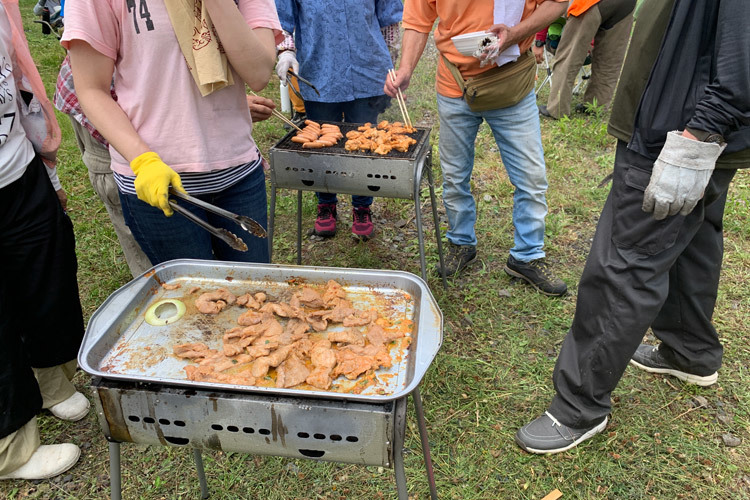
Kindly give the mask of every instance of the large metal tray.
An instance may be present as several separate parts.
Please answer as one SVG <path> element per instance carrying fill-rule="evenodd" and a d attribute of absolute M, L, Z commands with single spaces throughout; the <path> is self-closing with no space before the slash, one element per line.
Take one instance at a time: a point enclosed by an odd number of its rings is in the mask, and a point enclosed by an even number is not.
<path fill-rule="evenodd" d="M 245 392 L 381 402 L 404 397 L 417 387 L 442 344 L 442 314 L 426 284 L 417 276 L 407 272 L 261 264 L 181 259 L 162 263 L 114 292 L 90 318 L 78 357 L 79 366 L 88 374 L 104 378 L 200 388 Z M 387 297 L 393 314 L 402 314 L 413 322 L 411 345 L 405 355 L 395 358 L 392 368 L 377 370 L 382 384 L 366 389 L 360 394 L 316 390 L 286 389 L 188 381 L 183 369 L 189 362 L 172 356 L 173 345 L 199 341 L 218 348 L 225 329 L 236 325 L 235 319 L 242 311 L 238 307 L 231 315 L 224 311 L 215 317 L 196 313 L 192 305 L 193 297 L 186 294 L 192 285 L 208 289 L 223 287 L 237 294 L 261 290 L 276 296 L 295 284 L 303 283 L 324 285 L 331 278 L 341 283 L 350 295 L 366 301 L 368 297 Z M 184 298 L 189 312 L 179 321 L 163 327 L 150 326 L 144 319 L 145 312 L 151 304 L 165 298 Z M 176 290 L 163 289 L 162 283 L 182 285 Z"/>

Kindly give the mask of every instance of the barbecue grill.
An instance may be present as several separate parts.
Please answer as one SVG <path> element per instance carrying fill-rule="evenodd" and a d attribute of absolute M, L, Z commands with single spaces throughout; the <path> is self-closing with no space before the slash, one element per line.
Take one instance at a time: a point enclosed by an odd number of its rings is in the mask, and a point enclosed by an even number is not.
<path fill-rule="evenodd" d="M 429 190 L 440 264 L 440 269 L 444 269 L 441 238 L 433 183 L 431 147 L 429 141 L 431 128 L 417 127 L 415 132 L 409 135 L 418 141 L 405 152 L 393 150 L 385 156 L 370 152 L 348 151 L 344 148 L 345 140 L 340 140 L 335 146 L 317 149 L 306 149 L 291 140 L 296 133 L 293 129 L 270 149 L 271 181 L 272 185 L 268 232 L 269 252 L 272 252 L 277 189 L 297 189 L 297 263 L 301 264 L 301 242 L 302 228 L 301 217 L 302 191 L 312 191 L 369 196 L 409 199 L 414 201 L 422 279 L 427 280 L 420 200 L 420 187 L 425 173 Z M 356 130 L 361 124 L 335 123 L 344 135 L 349 131 Z M 446 278 L 442 275 L 443 286 L 447 289 Z"/>
<path fill-rule="evenodd" d="M 79 354 L 79 366 L 93 377 L 92 387 L 100 425 L 109 443 L 112 499 L 121 499 L 120 443 L 126 442 L 192 448 L 204 499 L 208 493 L 200 450 L 209 449 L 390 467 L 394 469 L 399 500 L 408 500 L 402 452 L 406 425 L 407 396 L 413 397 L 432 499 L 437 498 L 424 417 L 418 386 L 442 343 L 442 315 L 425 282 L 407 272 L 250 264 L 182 259 L 163 263 L 113 293 L 91 317 Z M 384 388 L 365 389 L 360 395 L 317 390 L 283 389 L 188 381 L 181 372 L 187 362 L 170 355 L 174 344 L 220 338 L 225 328 L 218 318 L 189 313 L 177 322 L 159 328 L 144 322 L 144 312 L 156 301 L 179 298 L 190 303 L 188 289 L 196 285 L 209 290 L 222 287 L 241 294 L 249 290 L 265 290 L 273 296 L 299 282 L 324 285 L 331 278 L 342 284 L 356 306 L 356 297 L 368 295 L 389 299 L 394 311 L 413 321 L 409 351 L 394 363 Z M 165 283 L 181 287 L 172 291 L 160 286 Z"/>

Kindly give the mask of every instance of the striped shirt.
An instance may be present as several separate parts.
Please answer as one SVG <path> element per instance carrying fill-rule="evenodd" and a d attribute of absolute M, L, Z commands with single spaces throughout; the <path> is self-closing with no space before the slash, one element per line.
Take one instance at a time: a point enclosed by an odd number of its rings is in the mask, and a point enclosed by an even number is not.
<path fill-rule="evenodd" d="M 262 168 L 262 158 L 258 151 L 258 159 L 242 165 L 216 171 L 208 172 L 185 172 L 180 174 L 181 181 L 186 191 L 192 195 L 214 193 L 220 192 L 230 187 L 240 181 L 248 175 L 258 168 Z M 136 195 L 134 183 L 135 176 L 124 176 L 114 171 L 114 179 L 119 191 L 124 194 Z"/>

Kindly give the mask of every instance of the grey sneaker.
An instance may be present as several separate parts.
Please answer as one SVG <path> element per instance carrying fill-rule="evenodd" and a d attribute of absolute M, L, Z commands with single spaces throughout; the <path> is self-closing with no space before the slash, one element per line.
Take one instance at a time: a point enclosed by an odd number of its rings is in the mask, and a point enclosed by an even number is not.
<path fill-rule="evenodd" d="M 715 383 L 718 378 L 718 372 L 705 376 L 696 375 L 682 371 L 668 363 L 668 362 L 659 351 L 658 346 L 653 346 L 645 344 L 641 344 L 633 355 L 630 363 L 634 366 L 650 373 L 667 374 L 689 383 L 701 386 L 709 386 Z"/>
<path fill-rule="evenodd" d="M 470 264 L 476 260 L 477 253 L 476 246 L 470 245 L 456 245 L 449 241 L 447 249 L 447 253 L 444 257 L 445 275 L 447 277 L 454 276 L 460 272 Z M 441 274 L 439 264 L 435 270 L 437 275 Z"/>
<path fill-rule="evenodd" d="M 521 262 L 510 256 L 503 270 L 510 276 L 523 279 L 545 294 L 551 296 L 563 296 L 567 291 L 567 286 L 564 282 L 553 275 L 544 259 L 538 259 L 528 262 Z"/>
<path fill-rule="evenodd" d="M 570 449 L 604 430 L 608 421 L 606 417 L 602 422 L 587 429 L 573 429 L 562 424 L 548 412 L 518 430 L 515 436 L 516 443 L 524 450 L 530 453 L 541 454 L 550 454 L 562 452 Z"/>

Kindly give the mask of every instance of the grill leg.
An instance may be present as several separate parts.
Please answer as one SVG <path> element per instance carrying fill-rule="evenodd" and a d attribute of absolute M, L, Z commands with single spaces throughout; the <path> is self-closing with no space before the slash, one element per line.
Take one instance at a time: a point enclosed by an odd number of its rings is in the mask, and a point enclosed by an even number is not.
<path fill-rule="evenodd" d="M 302 248 L 302 191 L 298 189 L 297 194 L 297 264 L 301 265 L 302 258 L 301 254 Z"/>
<path fill-rule="evenodd" d="M 398 500 L 408 500 L 408 493 L 407 489 L 403 455 L 405 430 L 406 426 L 406 407 L 407 399 L 403 398 L 395 402 L 397 406 L 395 413 L 395 426 L 393 449 L 393 455 L 394 469 L 398 495 Z"/>
<path fill-rule="evenodd" d="M 412 393 L 415 406 L 415 412 L 417 417 L 418 425 L 427 474 L 430 491 L 431 500 L 437 500 L 437 492 L 428 438 L 426 425 L 420 393 L 417 387 Z"/>
<path fill-rule="evenodd" d="M 444 290 L 447 290 L 447 283 L 445 273 L 444 261 L 441 235 L 435 194 L 431 160 L 430 160 L 426 168 L 431 202 L 432 212 L 434 223 L 439 260 L 442 282 Z"/>
<path fill-rule="evenodd" d="M 267 228 L 268 240 L 269 262 L 272 262 L 273 245 L 274 225 L 275 220 L 276 198 L 276 188 L 272 187 L 271 191 L 270 210 L 268 221 L 268 230 Z"/>
<path fill-rule="evenodd" d="M 419 193 L 416 193 L 415 202 L 415 217 L 418 236 L 419 250 L 421 274 L 426 283 L 428 279 L 427 274 L 426 264 L 422 223 L 420 201 Z"/>
<path fill-rule="evenodd" d="M 120 452 L 120 443 L 116 442 L 109 442 L 110 472 L 110 480 L 111 500 L 121 500 L 122 496 L 121 485 L 121 475 Z"/>
<path fill-rule="evenodd" d="M 201 489 L 201 498 L 206 500 L 209 496 L 209 493 L 204 469 L 201 452 L 198 448 L 193 448 L 193 456 L 197 471 Z"/>

